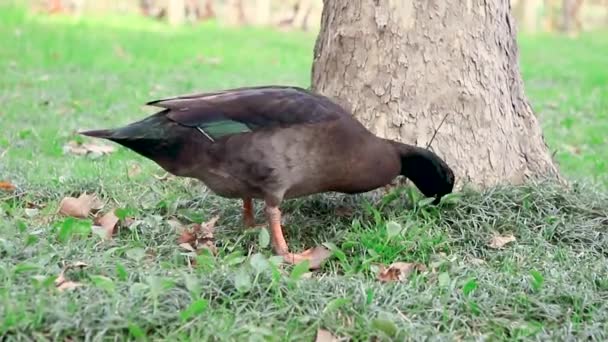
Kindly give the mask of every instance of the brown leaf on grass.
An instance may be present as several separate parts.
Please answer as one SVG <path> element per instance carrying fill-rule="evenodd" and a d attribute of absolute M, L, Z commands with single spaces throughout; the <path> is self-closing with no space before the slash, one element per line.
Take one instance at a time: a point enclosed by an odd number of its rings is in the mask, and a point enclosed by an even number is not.
<path fill-rule="evenodd" d="M 196 252 L 196 251 L 192 246 L 190 243 L 180 243 L 179 246 L 184 249 L 192 252 Z"/>
<path fill-rule="evenodd" d="M 128 168 L 127 175 L 130 178 L 132 178 L 140 174 L 142 170 L 139 164 L 133 164 Z"/>
<path fill-rule="evenodd" d="M 96 218 L 95 223 L 103 228 L 105 235 L 105 239 L 111 239 L 114 233 L 115 228 L 119 222 L 119 218 L 115 214 L 114 209 L 104 215 Z"/>
<path fill-rule="evenodd" d="M 488 245 L 491 248 L 497 249 L 501 249 L 508 243 L 516 241 L 516 238 L 511 234 L 504 236 L 496 235 L 493 237 Z"/>
<path fill-rule="evenodd" d="M 335 210 L 335 215 L 338 217 L 349 217 L 353 216 L 354 212 L 354 208 L 345 206 L 338 206 Z"/>
<path fill-rule="evenodd" d="M 196 60 L 199 64 L 200 63 L 211 65 L 218 65 L 222 63 L 222 59 L 218 57 L 212 57 L 214 56 L 207 57 L 202 55 L 198 55 L 196 58 Z"/>
<path fill-rule="evenodd" d="M 114 146 L 97 143 L 85 143 L 81 144 L 75 141 L 71 141 L 65 145 L 64 145 L 63 149 L 65 153 L 69 153 L 77 155 L 85 155 L 90 154 L 99 155 L 108 154 L 113 152 L 117 149 Z"/>
<path fill-rule="evenodd" d="M 219 220 L 219 216 L 215 216 L 208 221 L 202 224 L 193 224 L 190 229 L 183 229 L 178 238 L 178 243 L 182 248 L 197 252 L 205 248 L 209 250 L 212 254 L 216 254 L 217 250 L 214 243 L 214 239 L 215 223 Z M 190 248 L 185 247 L 188 244 Z"/>
<path fill-rule="evenodd" d="M 58 290 L 62 292 L 66 290 L 72 289 L 84 285 L 77 282 L 71 281 L 66 278 L 65 274 L 69 269 L 73 268 L 82 267 L 86 267 L 89 265 L 81 261 L 76 263 L 64 265 L 59 275 L 55 281 L 55 285 Z"/>
<path fill-rule="evenodd" d="M 576 155 L 580 155 L 581 154 L 581 150 L 580 147 L 576 146 L 572 146 L 572 145 L 565 144 L 564 147 L 567 150 L 572 154 Z"/>
<path fill-rule="evenodd" d="M 397 281 L 403 281 L 415 270 L 422 272 L 426 270 L 426 266 L 424 264 L 418 263 L 394 262 L 387 268 L 381 264 L 379 271 L 376 278 L 382 282 Z"/>
<path fill-rule="evenodd" d="M 478 258 L 473 257 L 469 259 L 469 262 L 473 265 L 477 266 L 482 265 L 486 263 L 485 260 Z"/>
<path fill-rule="evenodd" d="M 330 332 L 326 330 L 322 329 L 318 329 L 316 335 L 315 342 L 335 342 L 339 340 Z"/>
<path fill-rule="evenodd" d="M 8 192 L 12 192 L 16 190 L 16 186 L 11 183 L 8 181 L 0 181 L 0 190 Z"/>
<path fill-rule="evenodd" d="M 100 210 L 103 206 L 102 202 L 94 195 L 89 195 L 83 192 L 78 198 L 70 197 L 66 197 L 61 200 L 59 207 L 59 213 L 60 213 L 66 216 L 70 216 L 80 218 L 86 218 L 92 210 Z"/>
<path fill-rule="evenodd" d="M 160 181 L 167 181 L 172 179 L 176 177 L 174 176 L 169 173 L 166 173 L 162 175 L 153 175 L 153 177 Z"/>
<path fill-rule="evenodd" d="M 115 44 L 114 47 L 114 52 L 116 56 L 122 59 L 130 59 L 131 57 L 131 55 L 119 44 Z"/>
<path fill-rule="evenodd" d="M 332 252 L 328 249 L 322 246 L 317 246 L 307 250 L 301 253 L 307 257 L 309 264 L 309 269 L 312 270 L 319 269 L 322 265 L 324 261 L 332 255 Z M 285 261 L 292 263 L 296 263 L 300 262 L 296 259 L 295 255 L 290 253 L 291 254 L 287 254 L 283 257 Z"/>
<path fill-rule="evenodd" d="M 66 281 L 55 287 L 61 292 L 68 290 L 81 286 L 83 286 L 83 284 L 81 283 L 70 281 Z"/>

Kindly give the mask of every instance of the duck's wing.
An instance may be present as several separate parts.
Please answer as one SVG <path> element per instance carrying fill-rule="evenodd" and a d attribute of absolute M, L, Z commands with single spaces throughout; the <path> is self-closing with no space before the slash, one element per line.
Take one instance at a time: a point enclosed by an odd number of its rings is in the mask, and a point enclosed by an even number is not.
<path fill-rule="evenodd" d="M 179 96 L 160 100 L 152 101 L 146 104 L 167 109 L 166 117 L 184 126 L 195 127 L 211 139 L 215 140 L 228 135 L 250 132 L 260 129 L 286 127 L 302 124 L 312 124 L 332 121 L 345 116 L 351 116 L 343 107 L 323 96 L 298 87 L 278 86 L 263 86 L 231 89 L 222 91 Z"/>

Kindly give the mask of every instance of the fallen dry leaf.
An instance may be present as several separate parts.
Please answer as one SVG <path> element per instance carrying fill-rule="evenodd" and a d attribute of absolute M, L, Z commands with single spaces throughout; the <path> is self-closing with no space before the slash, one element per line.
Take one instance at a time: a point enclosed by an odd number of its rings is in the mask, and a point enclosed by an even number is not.
<path fill-rule="evenodd" d="M 167 181 L 172 179 L 176 177 L 174 176 L 169 173 L 166 173 L 162 175 L 153 175 L 153 177 L 160 181 Z"/>
<path fill-rule="evenodd" d="M 0 181 L 0 190 L 10 192 L 15 191 L 16 189 L 15 185 L 7 181 Z"/>
<path fill-rule="evenodd" d="M 572 154 L 576 155 L 580 155 L 581 154 L 581 150 L 580 147 L 576 146 L 572 146 L 572 145 L 565 144 L 564 147 L 567 150 Z"/>
<path fill-rule="evenodd" d="M 36 216 L 39 212 L 39 209 L 35 208 L 25 208 L 24 211 L 27 217 L 32 218 Z"/>
<path fill-rule="evenodd" d="M 349 217 L 353 216 L 354 212 L 354 208 L 345 206 L 338 206 L 335 210 L 335 215 L 338 217 Z"/>
<path fill-rule="evenodd" d="M 381 265 L 379 271 L 376 278 L 382 282 L 397 281 L 404 281 L 409 275 L 412 271 L 416 270 L 422 272 L 426 270 L 426 266 L 424 264 L 418 263 L 394 262 L 387 268 Z"/>
<path fill-rule="evenodd" d="M 61 200 L 59 207 L 59 212 L 65 216 L 69 216 L 81 218 L 86 218 L 92 210 L 97 210 L 101 209 L 103 205 L 99 199 L 94 195 L 89 195 L 83 192 L 78 198 L 70 197 L 66 197 Z"/>
<path fill-rule="evenodd" d="M 219 216 L 215 216 L 208 221 L 202 224 L 193 224 L 191 230 L 185 229 L 179 234 L 178 243 L 182 248 L 192 251 L 199 251 L 205 248 L 209 250 L 212 254 L 216 254 L 217 250 L 214 243 L 214 237 L 215 223 L 219 220 Z M 173 223 L 177 229 L 181 229 L 174 221 Z M 184 247 L 189 244 L 190 248 Z"/>
<path fill-rule="evenodd" d="M 114 210 L 113 210 L 96 219 L 96 224 L 102 227 L 105 232 L 105 238 L 107 239 L 111 239 L 114 233 L 115 228 L 119 221 L 119 219 L 115 214 Z"/>
<path fill-rule="evenodd" d="M 89 265 L 83 262 L 77 262 L 72 264 L 64 265 L 58 277 L 56 278 L 55 283 L 56 288 L 61 292 L 66 290 L 75 288 L 83 285 L 83 284 L 76 282 L 71 281 L 66 278 L 65 274 L 68 270 L 72 268 L 82 267 L 86 267 Z"/>
<path fill-rule="evenodd" d="M 495 235 L 491 240 L 488 246 L 495 249 L 500 249 L 504 247 L 508 243 L 516 241 L 516 238 L 511 234 L 510 234 L 506 236 Z"/>
<path fill-rule="evenodd" d="M 122 59 L 128 59 L 132 56 L 121 46 L 122 45 L 116 44 L 114 46 L 114 52 L 116 56 Z"/>
<path fill-rule="evenodd" d="M 487 262 L 484 260 L 479 258 L 471 257 L 473 258 L 469 258 L 469 262 L 473 265 L 477 266 L 485 264 Z"/>
<path fill-rule="evenodd" d="M 129 168 L 127 172 L 127 176 L 130 178 L 132 178 L 140 174 L 142 170 L 139 164 L 132 164 Z"/>
<path fill-rule="evenodd" d="M 339 340 L 330 332 L 326 330 L 322 329 L 318 329 L 316 335 L 315 342 L 334 342 Z"/>
<path fill-rule="evenodd" d="M 117 149 L 114 146 L 97 143 L 86 143 L 80 144 L 74 141 L 71 141 L 63 147 L 64 152 L 73 154 L 78 155 L 83 155 L 92 154 L 99 155 L 108 154 L 113 152 Z"/>
<path fill-rule="evenodd" d="M 180 243 L 179 246 L 184 249 L 192 252 L 196 252 L 196 251 L 192 246 L 190 243 Z"/>
<path fill-rule="evenodd" d="M 60 292 L 62 292 L 66 290 L 73 289 L 80 286 L 83 286 L 83 284 L 81 283 L 70 281 L 65 281 L 56 287 Z"/>
<path fill-rule="evenodd" d="M 309 262 L 309 269 L 312 270 L 320 268 L 324 260 L 325 260 L 331 256 L 332 252 L 328 249 L 322 246 L 317 246 L 301 253 L 306 255 Z M 284 260 L 293 263 L 297 261 L 292 258 L 293 254 L 288 254 L 284 256 Z"/>

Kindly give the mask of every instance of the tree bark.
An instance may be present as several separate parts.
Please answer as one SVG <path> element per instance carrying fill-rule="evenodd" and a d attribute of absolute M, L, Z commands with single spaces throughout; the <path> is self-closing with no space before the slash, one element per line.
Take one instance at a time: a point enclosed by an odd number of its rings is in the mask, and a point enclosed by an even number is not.
<path fill-rule="evenodd" d="M 531 33 L 537 32 L 539 27 L 538 23 L 539 19 L 538 12 L 543 5 L 542 0 L 512 0 L 512 6 L 514 6 L 513 13 L 518 23 L 518 27 L 523 31 Z"/>
<path fill-rule="evenodd" d="M 182 24 L 185 20 L 185 4 L 186 6 L 185 0 L 169 0 L 167 13 L 168 21 L 172 25 L 177 25 Z"/>
<path fill-rule="evenodd" d="M 271 0 L 256 0 L 256 12 L 255 21 L 257 25 L 265 26 L 270 24 L 271 18 Z"/>
<path fill-rule="evenodd" d="M 225 6 L 224 23 L 230 26 L 240 26 L 246 23 L 246 18 L 243 6 L 243 0 L 227 0 Z"/>
<path fill-rule="evenodd" d="M 549 153 L 536 118 L 525 96 L 518 63 L 518 51 L 509 0 L 414 0 L 410 1 L 394 0 L 325 0 L 320 30 L 315 47 L 312 74 L 312 89 L 329 96 L 351 109 L 354 115 L 373 132 L 379 136 L 422 146 L 430 142 L 441 121 L 445 119 L 430 147 L 453 167 L 457 177 L 457 188 L 467 183 L 476 187 L 485 187 L 503 183 L 519 184 L 534 176 L 551 176 L 561 179 Z"/>

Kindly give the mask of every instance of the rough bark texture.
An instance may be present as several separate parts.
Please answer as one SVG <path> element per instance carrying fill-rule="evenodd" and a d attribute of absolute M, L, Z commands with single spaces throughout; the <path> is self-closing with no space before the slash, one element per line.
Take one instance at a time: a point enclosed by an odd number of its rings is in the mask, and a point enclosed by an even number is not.
<path fill-rule="evenodd" d="M 325 0 L 320 31 L 315 48 L 312 75 L 313 89 L 335 99 L 352 110 L 355 116 L 378 136 L 423 146 L 427 145 L 443 118 L 447 116 L 430 147 L 452 166 L 457 176 L 457 186 L 467 183 L 483 187 L 503 183 L 518 184 L 533 176 L 553 176 L 559 178 L 559 173 L 550 156 L 538 123 L 526 99 L 520 75 L 514 25 L 508 0 L 377 0 L 373 1 L 351 0 Z"/>
<path fill-rule="evenodd" d="M 517 23 L 517 27 L 521 30 L 530 33 L 537 32 L 540 26 L 539 23 L 539 11 L 543 5 L 543 0 L 512 0 L 511 4 L 514 10 L 512 11 Z"/>
<path fill-rule="evenodd" d="M 167 9 L 168 17 L 168 22 L 172 25 L 177 25 L 182 24 L 185 20 L 185 4 L 186 6 L 185 0 L 170 0 L 168 4 L 168 11 Z"/>

